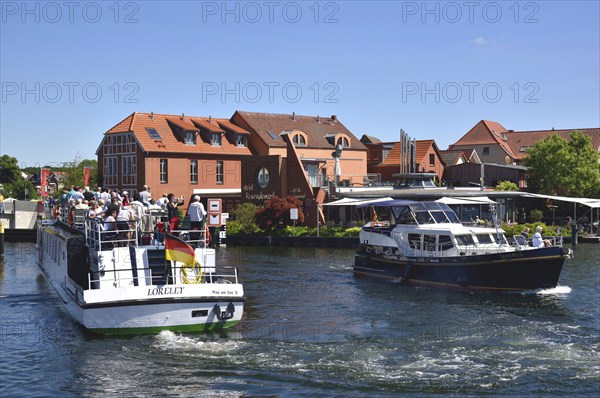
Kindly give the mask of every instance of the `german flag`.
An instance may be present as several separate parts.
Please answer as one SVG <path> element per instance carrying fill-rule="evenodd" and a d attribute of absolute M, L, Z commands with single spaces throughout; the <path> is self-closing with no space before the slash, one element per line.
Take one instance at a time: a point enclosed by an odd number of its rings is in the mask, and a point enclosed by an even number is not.
<path fill-rule="evenodd" d="M 166 251 L 165 256 L 166 260 L 176 261 L 181 262 L 194 268 L 196 262 L 195 255 L 193 247 L 177 237 L 167 233 L 165 239 L 165 247 Z"/>

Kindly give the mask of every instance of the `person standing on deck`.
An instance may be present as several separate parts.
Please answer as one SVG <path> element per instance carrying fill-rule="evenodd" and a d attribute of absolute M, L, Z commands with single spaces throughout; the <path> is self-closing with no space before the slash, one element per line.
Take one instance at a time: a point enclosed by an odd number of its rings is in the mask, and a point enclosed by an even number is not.
<path fill-rule="evenodd" d="M 176 230 L 178 227 L 179 219 L 179 215 L 177 207 L 184 204 L 183 201 L 183 197 L 180 201 L 175 198 L 174 193 L 169 193 L 167 197 L 168 201 L 167 204 L 167 208 L 170 231 Z"/>
<path fill-rule="evenodd" d="M 151 198 L 151 195 L 149 191 L 149 187 L 146 185 L 144 185 L 143 188 L 142 192 L 139 193 L 140 197 L 140 200 L 143 205 L 147 207 L 149 206 L 149 202 Z"/>

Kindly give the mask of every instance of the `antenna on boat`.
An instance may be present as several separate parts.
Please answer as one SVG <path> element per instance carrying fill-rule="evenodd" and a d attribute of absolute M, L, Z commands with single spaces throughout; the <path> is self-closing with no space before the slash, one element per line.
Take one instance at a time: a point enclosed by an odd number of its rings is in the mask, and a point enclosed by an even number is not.
<path fill-rule="evenodd" d="M 496 229 L 497 237 L 497 242 L 498 240 L 500 247 L 504 243 L 502 239 L 502 235 L 500 231 L 500 224 L 495 203 L 490 203 L 489 205 L 489 209 L 492 215 L 492 221 Z"/>

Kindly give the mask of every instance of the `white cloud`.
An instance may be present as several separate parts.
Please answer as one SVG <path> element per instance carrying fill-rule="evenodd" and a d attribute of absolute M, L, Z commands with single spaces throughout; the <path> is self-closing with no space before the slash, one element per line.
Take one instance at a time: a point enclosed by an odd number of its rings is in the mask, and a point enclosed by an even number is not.
<path fill-rule="evenodd" d="M 473 40 L 473 43 L 478 45 L 482 45 L 487 43 L 485 38 L 483 37 L 478 37 Z"/>

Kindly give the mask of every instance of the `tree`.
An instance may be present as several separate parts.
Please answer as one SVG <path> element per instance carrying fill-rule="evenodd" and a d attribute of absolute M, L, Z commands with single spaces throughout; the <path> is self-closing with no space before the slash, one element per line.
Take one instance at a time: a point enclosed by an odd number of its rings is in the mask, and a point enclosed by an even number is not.
<path fill-rule="evenodd" d="M 20 168 L 19 168 L 17 159 L 5 154 L 0 157 L 0 183 L 5 184 L 10 184 L 22 179 Z"/>
<path fill-rule="evenodd" d="M 597 197 L 600 192 L 600 155 L 592 147 L 590 137 L 575 130 L 571 135 L 571 142 L 555 134 L 535 144 L 528 151 L 529 156 L 525 160 L 525 164 L 529 169 L 528 185 L 540 193 L 580 197 Z"/>
<path fill-rule="evenodd" d="M 297 224 L 302 226 L 304 219 L 302 208 L 302 202 L 297 198 L 290 196 L 283 198 L 281 198 L 275 195 L 270 199 L 264 202 L 264 207 L 257 210 L 256 215 L 256 221 L 259 227 L 266 230 L 280 229 L 294 224 L 290 217 L 290 209 L 294 208 L 298 208 L 298 217 Z"/>
<path fill-rule="evenodd" d="M 496 185 L 495 189 L 498 191 L 518 191 L 519 189 L 517 185 L 514 182 L 510 181 L 501 181 Z"/>
<path fill-rule="evenodd" d="M 75 186 L 80 187 L 84 187 L 84 167 L 92 167 L 92 173 L 89 184 L 91 186 L 97 186 L 97 161 L 87 159 L 81 160 L 79 154 L 71 161 L 63 162 L 62 168 L 64 175 L 63 183 L 65 187 Z"/>

